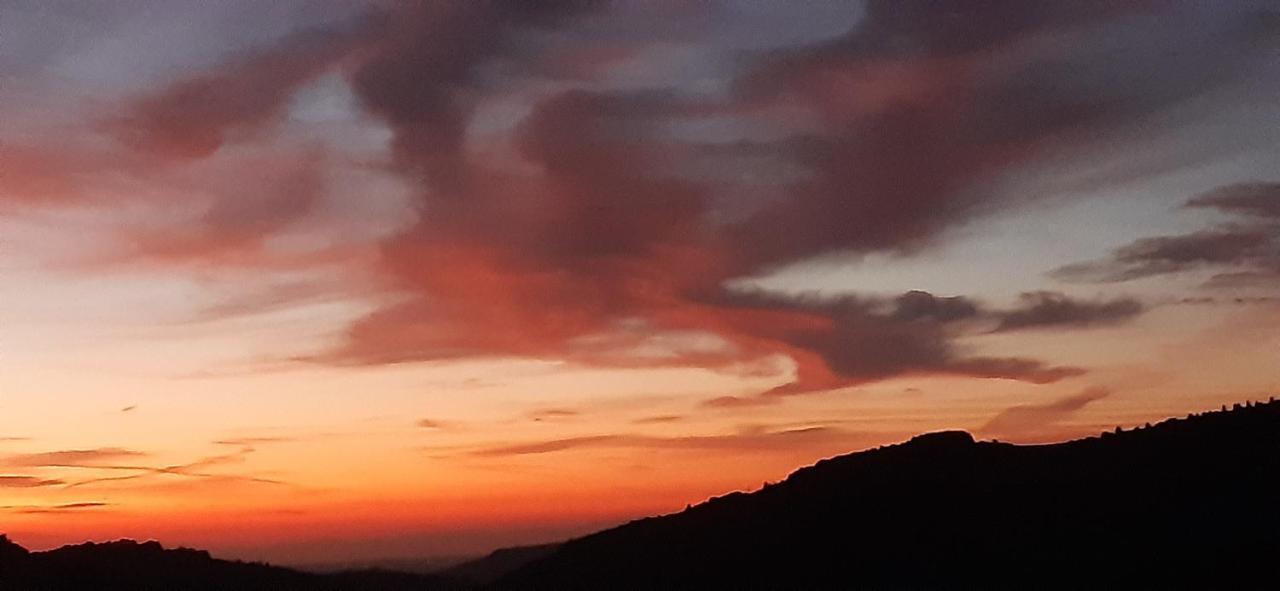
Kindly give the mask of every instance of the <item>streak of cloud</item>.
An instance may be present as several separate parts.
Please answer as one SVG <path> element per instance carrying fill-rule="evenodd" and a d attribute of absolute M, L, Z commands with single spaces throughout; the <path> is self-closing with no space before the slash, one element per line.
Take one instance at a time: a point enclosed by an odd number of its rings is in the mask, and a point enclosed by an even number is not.
<path fill-rule="evenodd" d="M 1100 387 L 1091 387 L 1073 395 L 1068 396 L 1043 404 L 1031 404 L 1014 406 L 1001 411 L 980 428 L 979 432 L 986 435 L 1011 436 L 1035 435 L 1070 417 L 1093 402 L 1104 399 L 1112 394 L 1110 390 Z"/>

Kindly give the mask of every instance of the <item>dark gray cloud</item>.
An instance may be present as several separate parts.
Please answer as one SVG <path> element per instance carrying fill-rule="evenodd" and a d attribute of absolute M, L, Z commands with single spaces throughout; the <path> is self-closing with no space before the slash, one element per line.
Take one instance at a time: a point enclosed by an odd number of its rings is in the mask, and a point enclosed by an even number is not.
<path fill-rule="evenodd" d="M 1021 294 L 1019 307 L 997 313 L 999 323 L 994 330 L 1000 332 L 1025 329 L 1086 327 L 1119 324 L 1142 314 L 1144 307 L 1138 300 L 1123 297 L 1112 299 L 1084 300 L 1073 299 L 1059 292 L 1041 291 Z"/>
<path fill-rule="evenodd" d="M 1185 234 L 1142 238 L 1115 250 L 1109 258 L 1064 266 L 1052 272 L 1052 276 L 1068 281 L 1117 282 L 1203 269 L 1220 270 L 1205 285 L 1211 288 L 1233 288 L 1277 285 L 1280 273 L 1280 183 L 1245 183 L 1225 186 L 1190 199 L 1185 206 L 1189 208 L 1210 208 L 1235 217 L 1233 221 Z"/>
<path fill-rule="evenodd" d="M 859 384 L 902 375 L 951 375 L 1016 380 L 1039 384 L 1053 382 L 1083 374 L 1083 368 L 1054 365 L 1030 358 L 970 356 L 957 345 L 957 339 L 974 331 L 973 326 L 957 325 L 959 321 L 980 318 L 984 313 L 975 301 L 959 297 L 938 297 L 923 291 L 914 291 L 889 300 L 852 297 L 824 298 L 816 296 L 786 297 L 768 294 L 738 292 L 720 305 L 762 310 L 795 310 L 803 312 L 809 320 L 794 326 L 756 328 L 764 334 L 815 356 L 811 359 L 797 354 L 797 382 L 774 390 L 772 394 L 790 394 Z M 752 404 L 748 398 L 722 397 L 706 404 L 725 407 Z"/>
<path fill-rule="evenodd" d="M 1216 209 L 1225 213 L 1242 215 L 1247 217 L 1280 219 L 1280 183 L 1253 182 L 1224 186 L 1190 199 L 1187 203 L 1186 207 Z"/>
<path fill-rule="evenodd" d="M 908 321 L 924 319 L 930 319 L 944 322 L 961 320 L 971 318 L 977 315 L 979 311 L 978 305 L 968 298 L 962 296 L 944 297 L 939 297 L 925 291 L 913 290 L 895 298 L 893 316 L 897 319 Z"/>

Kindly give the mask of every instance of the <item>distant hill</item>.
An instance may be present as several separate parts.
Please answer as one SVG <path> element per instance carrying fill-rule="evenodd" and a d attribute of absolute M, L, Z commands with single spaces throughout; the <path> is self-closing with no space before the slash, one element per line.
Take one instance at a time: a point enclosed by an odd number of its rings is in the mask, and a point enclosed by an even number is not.
<path fill-rule="evenodd" d="M 320 575 L 262 564 L 214 559 L 207 552 L 182 548 L 165 549 L 155 541 L 140 543 L 128 540 L 67 546 L 46 552 L 29 552 L 0 535 L 0 591 L 179 591 L 322 591 L 355 590 L 420 591 L 460 588 L 441 577 L 379 571 L 353 571 Z"/>
<path fill-rule="evenodd" d="M 732 589 L 1165 588 L 1280 588 L 1280 403 L 1272 402 L 1166 421 L 1156 426 L 1059 444 L 1026 446 L 975 441 L 965 432 L 932 433 L 904 443 L 824 460 L 756 493 L 732 493 L 673 515 L 641 520 L 564 543 L 551 555 L 527 564 L 498 580 L 496 587 L 508 589 Z"/>
<path fill-rule="evenodd" d="M 672 515 L 644 519 L 557 545 L 506 549 L 430 576 L 374 571 L 314 574 L 260 564 L 213 559 L 206 552 L 127 541 L 72 546 L 32 554 L 0 536 L 0 591 L 81 590 L 436 590 L 480 586 L 487 589 L 776 589 L 1195 588 L 1280 589 L 1280 484 L 1280 402 L 1268 402 L 1165 421 L 1158 425 L 1059 444 L 1027 446 L 976 441 L 959 431 L 924 434 L 907 442 L 828 459 L 753 493 L 731 493 Z"/>
<path fill-rule="evenodd" d="M 499 549 L 482 558 L 462 563 L 436 572 L 440 575 L 455 580 L 478 585 L 489 585 L 511 572 L 528 564 L 552 554 L 559 548 L 560 543 L 514 547 Z"/>

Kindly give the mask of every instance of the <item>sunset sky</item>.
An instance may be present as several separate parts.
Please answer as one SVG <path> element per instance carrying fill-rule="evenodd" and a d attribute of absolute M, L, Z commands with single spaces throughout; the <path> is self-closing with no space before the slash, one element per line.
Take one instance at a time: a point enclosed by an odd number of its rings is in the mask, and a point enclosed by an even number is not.
<path fill-rule="evenodd" d="M 0 532 L 36 549 L 89 539 L 154 538 L 230 556 L 294 563 L 476 553 L 511 544 L 550 541 L 775 480 L 818 459 L 951 427 L 1006 441 L 1045 443 L 1280 393 L 1280 9 L 1274 1 L 855 1 L 399 2 L 208 0 L 0 0 Z"/>

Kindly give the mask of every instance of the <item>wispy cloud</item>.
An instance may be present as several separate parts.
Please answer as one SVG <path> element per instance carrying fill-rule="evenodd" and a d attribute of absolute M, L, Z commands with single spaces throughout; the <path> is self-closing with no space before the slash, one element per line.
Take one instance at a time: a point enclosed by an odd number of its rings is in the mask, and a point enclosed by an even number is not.
<path fill-rule="evenodd" d="M 64 485 L 65 481 L 58 479 L 52 479 L 23 475 L 0 475 L 0 488 L 33 488 Z"/>
<path fill-rule="evenodd" d="M 140 463 L 151 455 L 140 451 L 114 447 L 68 450 L 12 455 L 0 458 L 0 466 L 34 468 L 56 468 L 113 472 L 121 475 L 93 477 L 75 480 L 54 479 L 42 480 L 40 486 L 58 486 L 69 489 L 106 483 L 136 481 L 163 476 L 172 476 L 208 480 L 229 480 L 278 485 L 287 483 L 279 480 L 252 475 L 245 475 L 210 472 L 211 468 L 244 463 L 248 455 L 254 451 L 252 447 L 245 445 L 246 441 L 223 441 L 219 444 L 240 446 L 237 451 L 203 457 L 187 463 L 158 466 Z M 24 476 L 13 476 L 9 486 L 35 485 Z M 278 438 L 256 438 L 257 443 L 282 441 Z"/>
<path fill-rule="evenodd" d="M 111 467 L 104 462 L 115 462 L 121 460 L 132 460 L 147 457 L 147 453 L 139 451 L 115 447 L 103 447 L 105 448 L 78 449 L 11 455 L 0 458 L 0 465 L 19 467 L 59 467 L 96 468 Z"/>
<path fill-rule="evenodd" d="M 551 421 L 556 421 L 570 419 L 580 416 L 582 413 L 577 410 L 566 408 L 548 408 L 530 411 L 526 416 L 531 420 L 536 422 Z"/>
<path fill-rule="evenodd" d="M 1013 406 L 1000 412 L 978 430 L 981 434 L 996 436 L 1019 436 L 1036 435 L 1073 415 L 1088 405 L 1111 395 L 1111 390 L 1101 387 L 1091 387 L 1078 393 L 1045 403 Z"/>
<path fill-rule="evenodd" d="M 23 514 L 47 514 L 51 515 L 66 514 L 73 514 L 88 510 L 98 510 L 110 506 L 110 503 L 94 501 L 87 501 L 48 505 L 10 505 L 0 506 L 0 510 Z"/>
<path fill-rule="evenodd" d="M 1280 182 L 1227 185 L 1192 198 L 1184 206 L 1195 209 L 1211 209 L 1235 217 L 1233 221 L 1188 233 L 1142 238 L 1117 249 L 1107 258 L 1064 266 L 1054 271 L 1052 276 L 1069 281 L 1110 283 L 1205 269 L 1219 271 L 1204 286 L 1210 288 L 1269 287 L 1280 283 L 1280 204 Z"/>
<path fill-rule="evenodd" d="M 216 445 L 222 445 L 242 447 L 252 447 L 257 445 L 298 442 L 300 438 L 285 436 L 251 436 L 249 437 L 241 437 L 227 438 L 215 440 L 212 443 Z"/>
<path fill-rule="evenodd" d="M 762 396 L 731 396 L 727 395 L 712 398 L 702 402 L 701 406 L 709 408 L 728 409 L 745 408 L 749 408 L 774 405 L 782 402 L 782 399 L 778 397 Z"/>
<path fill-rule="evenodd" d="M 419 428 L 431 430 L 442 430 L 450 427 L 453 423 L 432 419 L 424 419 L 417 420 L 415 424 Z"/>
<path fill-rule="evenodd" d="M 678 422 L 683 420 L 686 418 L 681 415 L 655 415 L 635 419 L 631 422 L 634 424 L 662 424 Z"/>
<path fill-rule="evenodd" d="M 1144 306 L 1137 300 L 1125 297 L 1109 299 L 1085 300 L 1075 299 L 1059 292 L 1041 291 L 1021 294 L 1019 305 L 1011 310 L 998 312 L 999 323 L 994 330 L 998 332 L 1032 329 L 1105 326 L 1123 323 L 1136 317 L 1144 311 Z"/>
<path fill-rule="evenodd" d="M 577 449 L 616 448 L 686 450 L 764 451 L 783 449 L 796 445 L 808 445 L 856 440 L 860 434 L 825 426 L 811 426 L 807 427 L 772 431 L 762 428 L 748 429 L 736 434 L 720 435 L 696 435 L 663 437 L 634 434 L 604 434 L 545 440 L 525 443 L 487 446 L 470 450 L 469 455 L 484 457 L 501 457 L 543 454 Z"/>

